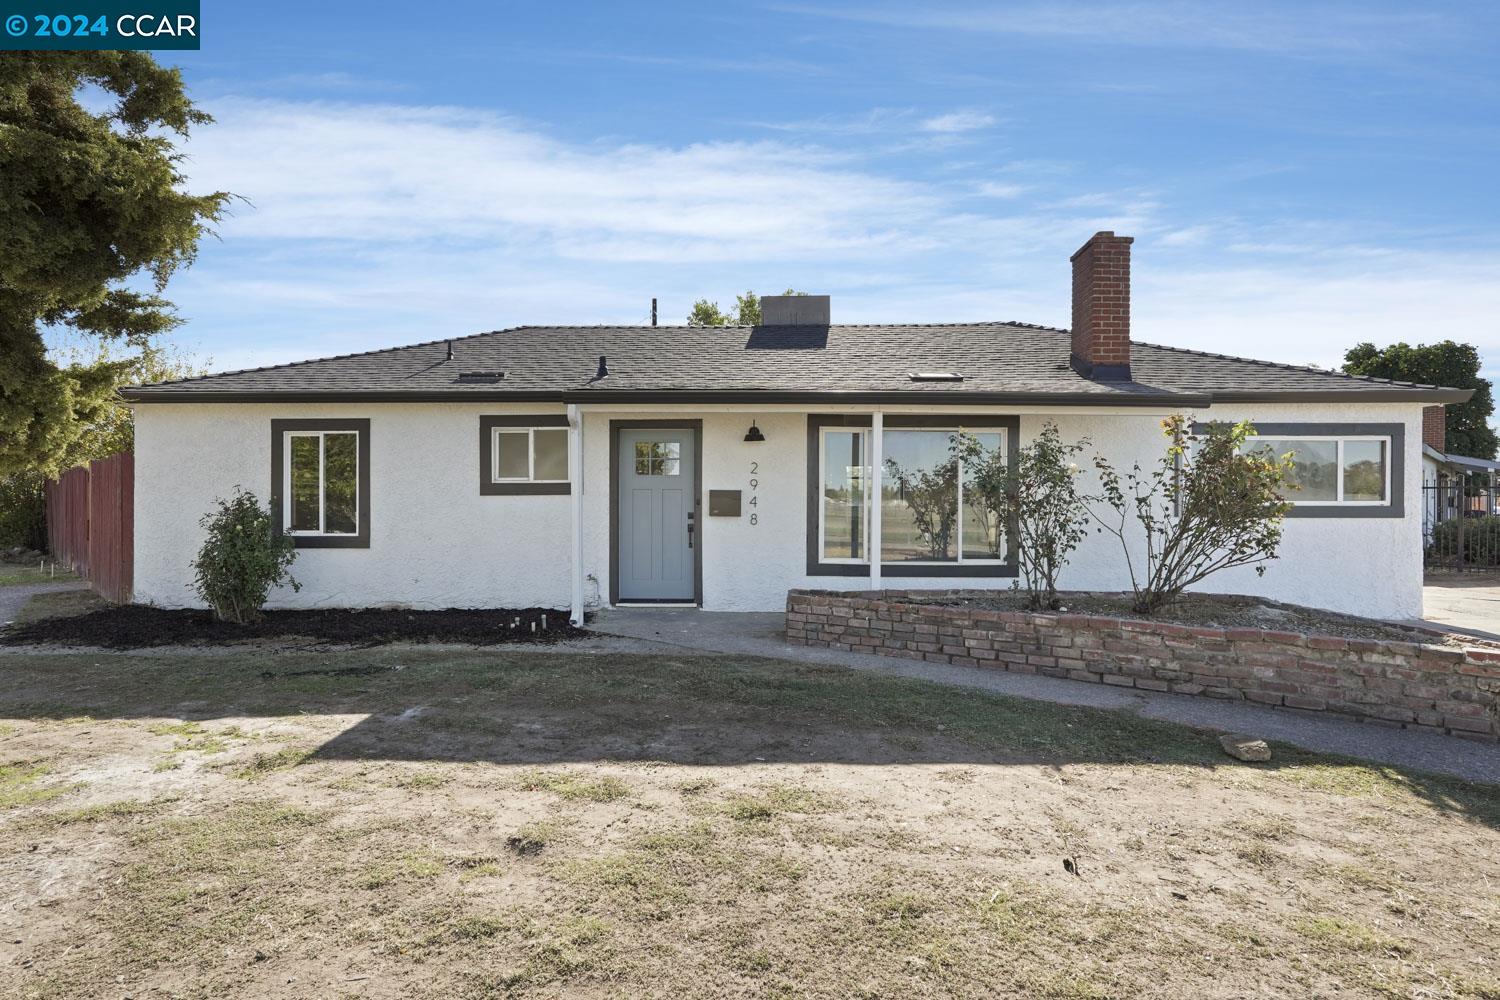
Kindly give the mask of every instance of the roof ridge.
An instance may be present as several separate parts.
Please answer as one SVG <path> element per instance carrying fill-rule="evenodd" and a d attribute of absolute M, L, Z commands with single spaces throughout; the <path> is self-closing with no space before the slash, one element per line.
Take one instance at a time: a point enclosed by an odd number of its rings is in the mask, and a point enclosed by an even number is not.
<path fill-rule="evenodd" d="M 1424 389 L 1446 388 L 1438 385 L 1403 381 L 1352 374 L 1340 371 L 1322 369 L 1308 365 L 1299 365 L 1198 350 L 1168 345 L 1155 344 L 1133 340 L 1132 345 L 1189 355 L 1227 360 L 1276 369 L 1295 371 L 1368 383 Z"/>
<path fill-rule="evenodd" d="M 639 324 L 601 324 L 588 325 L 575 324 L 552 326 L 528 324 L 463 335 L 368 350 L 316 357 L 270 365 L 255 366 L 141 384 L 141 386 L 166 386 L 208 381 L 219 378 L 287 369 L 325 362 L 372 356 L 432 346 L 443 343 L 469 340 L 501 334 L 533 329 L 575 330 L 580 331 L 610 329 L 631 330 L 754 329 L 755 325 L 731 324 L 715 327 L 675 324 L 649 325 Z M 1017 321 L 972 321 L 956 323 L 863 323 L 829 324 L 834 327 L 910 328 L 970 328 L 990 326 L 1007 326 L 1067 333 L 1065 329 Z"/>
<path fill-rule="evenodd" d="M 455 341 L 466 340 L 531 328 L 525 325 L 459 336 L 439 338 L 434 340 L 335 355 L 324 356 L 271 365 L 257 366 L 142 384 L 142 386 L 164 386 L 195 382 L 209 381 L 217 378 L 292 368 L 310 364 L 390 353 Z"/>

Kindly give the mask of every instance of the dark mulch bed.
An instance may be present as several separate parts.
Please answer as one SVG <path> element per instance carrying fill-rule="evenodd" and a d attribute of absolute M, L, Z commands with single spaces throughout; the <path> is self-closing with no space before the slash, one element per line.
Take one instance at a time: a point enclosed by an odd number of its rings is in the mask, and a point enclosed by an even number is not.
<path fill-rule="evenodd" d="M 217 621 L 209 611 L 173 610 L 122 604 L 74 616 L 56 617 L 21 625 L 0 633 L 0 645 L 54 645 L 130 649 L 169 646 L 220 645 L 251 641 L 307 640 L 336 645 L 370 646 L 393 642 L 444 643 L 480 645 L 553 643 L 588 636 L 586 631 L 569 625 L 567 612 L 552 609 L 344 610 L 269 611 L 259 623 L 239 625 Z"/>

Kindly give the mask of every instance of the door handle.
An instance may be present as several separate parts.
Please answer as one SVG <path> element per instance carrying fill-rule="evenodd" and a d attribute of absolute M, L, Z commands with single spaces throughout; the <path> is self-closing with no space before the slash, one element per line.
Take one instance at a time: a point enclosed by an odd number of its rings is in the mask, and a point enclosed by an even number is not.
<path fill-rule="evenodd" d="M 694 542 L 695 520 L 693 512 L 689 512 L 687 516 L 687 543 L 690 550 L 694 548 Z"/>

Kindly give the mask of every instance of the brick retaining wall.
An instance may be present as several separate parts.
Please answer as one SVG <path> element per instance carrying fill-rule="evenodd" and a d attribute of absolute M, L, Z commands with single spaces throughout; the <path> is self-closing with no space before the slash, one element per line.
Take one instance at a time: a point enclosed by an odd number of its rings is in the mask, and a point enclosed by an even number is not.
<path fill-rule="evenodd" d="M 1067 678 L 1147 690 L 1243 700 L 1301 710 L 1333 712 L 1369 721 L 1490 740 L 1500 739 L 1500 651 L 1411 643 L 1338 638 L 1250 628 L 1211 628 L 1079 614 L 1014 612 L 905 602 L 904 598 L 938 599 L 964 594 L 927 591 L 844 592 L 792 590 L 787 597 L 786 635 L 792 643 Z"/>

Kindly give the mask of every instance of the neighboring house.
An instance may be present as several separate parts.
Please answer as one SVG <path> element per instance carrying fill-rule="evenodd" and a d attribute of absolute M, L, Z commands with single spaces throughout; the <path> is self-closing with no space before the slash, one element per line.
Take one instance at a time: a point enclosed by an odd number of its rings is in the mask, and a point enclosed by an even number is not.
<path fill-rule="evenodd" d="M 1469 517 L 1500 513 L 1500 461 L 1481 459 L 1446 452 L 1445 408 L 1439 405 L 1423 407 L 1422 473 L 1424 532 L 1428 537 L 1436 523 L 1457 516 L 1460 510 L 1466 510 Z"/>
<path fill-rule="evenodd" d="M 166 607 L 194 604 L 190 564 L 202 540 L 198 517 L 239 484 L 268 500 L 278 524 L 297 539 L 299 593 L 276 591 L 273 606 L 562 607 L 638 602 L 695 604 L 713 610 L 779 610 L 789 588 L 1008 588 L 1017 572 L 1007 533 L 968 501 L 958 506 L 952 538 L 940 546 L 921 533 L 894 470 L 919 478 L 946 460 L 950 436 L 962 429 L 1009 456 L 1048 420 L 1122 469 L 1155 463 L 1163 453 L 1162 418 L 1177 411 L 1201 421 L 1251 419 L 1279 451 L 1296 451 L 1303 480 L 1278 558 L 1262 577 L 1247 569 L 1216 575 L 1206 586 L 1371 615 L 1420 616 L 1422 407 L 1466 399 L 1470 393 L 1130 342 L 1129 238 L 1102 231 L 1073 255 L 1073 332 L 1019 323 L 832 325 L 826 296 L 764 298 L 759 327 L 523 327 L 464 338 L 126 389 L 136 413 L 135 596 Z M 1062 576 L 1066 588 L 1119 590 L 1129 585 L 1117 542 L 1090 534 Z"/>

